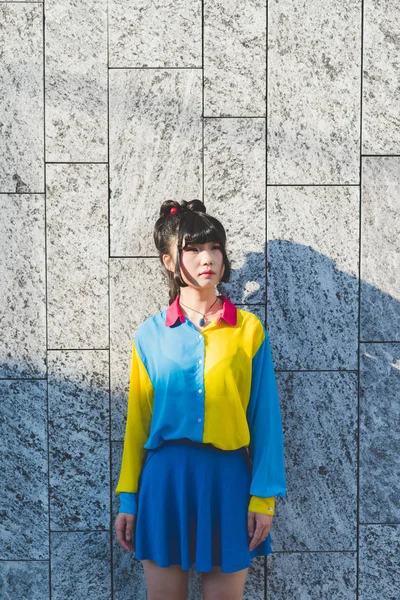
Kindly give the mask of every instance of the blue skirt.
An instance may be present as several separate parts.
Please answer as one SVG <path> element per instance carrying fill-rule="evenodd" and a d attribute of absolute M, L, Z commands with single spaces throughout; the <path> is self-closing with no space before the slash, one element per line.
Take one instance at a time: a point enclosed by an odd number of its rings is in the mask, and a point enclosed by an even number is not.
<path fill-rule="evenodd" d="M 137 502 L 137 515 L 134 534 L 135 546 L 135 558 L 152 560 L 162 567 L 178 565 L 184 570 L 194 569 L 200 572 L 211 572 L 213 566 L 220 566 L 222 572 L 233 572 L 249 567 L 251 558 L 272 553 L 270 532 L 267 538 L 250 552 L 249 548 L 250 540 L 247 531 L 247 518 L 251 477 L 251 463 L 245 448 L 233 450 L 222 450 L 210 444 L 198 443 L 184 438 L 179 440 L 167 440 L 157 448 L 149 450 L 139 479 Z"/>

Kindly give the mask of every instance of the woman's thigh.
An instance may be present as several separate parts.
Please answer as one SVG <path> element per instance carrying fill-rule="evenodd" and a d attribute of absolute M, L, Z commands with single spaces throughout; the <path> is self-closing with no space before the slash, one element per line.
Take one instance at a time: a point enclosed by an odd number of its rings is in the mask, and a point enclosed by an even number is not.
<path fill-rule="evenodd" d="M 207 572 L 202 573 L 202 586 L 203 600 L 241 600 L 243 593 L 246 579 L 248 572 L 248 568 L 230 573 L 222 573 L 220 567 L 213 567 L 213 571 L 206 573 Z"/>
<path fill-rule="evenodd" d="M 161 567 L 154 561 L 146 559 L 141 561 L 143 566 L 146 580 L 147 596 L 147 600 L 187 600 L 188 594 L 188 584 L 189 570 L 184 571 L 179 565 L 172 565 L 169 567 Z"/>

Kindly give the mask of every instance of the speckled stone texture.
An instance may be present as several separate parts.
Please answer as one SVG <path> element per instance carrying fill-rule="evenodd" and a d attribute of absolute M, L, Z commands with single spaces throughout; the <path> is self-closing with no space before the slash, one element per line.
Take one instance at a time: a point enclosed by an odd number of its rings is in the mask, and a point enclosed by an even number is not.
<path fill-rule="evenodd" d="M 400 522 L 400 481 L 398 475 L 400 471 L 400 443 L 398 427 L 400 422 L 400 344 L 387 343 L 375 344 L 371 343 L 360 345 L 360 518 L 360 522 L 373 523 Z"/>
<path fill-rule="evenodd" d="M 79 162 L 88 161 L 99 162 L 108 160 L 107 135 L 107 0 L 61 0 L 46 0 L 45 38 L 46 42 L 45 63 L 46 89 L 46 160 L 62 162 L 70 161 Z"/>
<path fill-rule="evenodd" d="M 44 107 L 43 66 L 43 7 L 41 3 L 18 3 L 0 2 L 0 54 L 1 58 L 0 81 L 0 192 L 37 193 L 44 193 Z"/>
<path fill-rule="evenodd" d="M 300 552 L 298 553 L 280 553 L 269 555 L 267 559 L 267 597 L 276 600 L 356 600 L 356 554 L 352 552 L 326 552 L 310 553 Z"/>
<path fill-rule="evenodd" d="M 328 3 L 321 1 L 288 0 L 284 2 L 268 2 L 268 126 L 267 130 L 268 148 L 268 184 L 359 184 L 361 52 L 361 0 L 334 0 Z"/>
<path fill-rule="evenodd" d="M 109 44 L 110 66 L 122 68 L 155 67 L 202 68 L 202 4 L 200 0 L 175 0 L 171 2 L 163 2 L 155 3 L 142 0 L 131 3 L 128 8 L 125 0 L 109 0 Z"/>
<path fill-rule="evenodd" d="M 361 340 L 366 341 L 400 341 L 400 271 L 399 267 L 400 241 L 400 156 L 391 157 L 362 157 L 362 210 L 361 283 Z"/>
<path fill-rule="evenodd" d="M 89 350 L 85 351 L 49 351 L 48 397 L 49 427 L 50 501 L 50 529 L 59 531 L 108 529 L 110 505 L 109 488 L 110 481 L 109 448 L 109 379 L 108 351 L 100 350 Z"/>
<path fill-rule="evenodd" d="M 47 414 L 46 389 L 46 381 L 4 381 L 0 382 L 0 398 L 1 414 L 0 427 L 2 478 L 1 492 L 1 510 L 0 565 L 6 560 L 49 560 L 48 519 L 49 512 L 48 497 Z M 16 571 L 8 569 L 4 564 L 0 582 L 6 580 L 10 594 L 15 592 L 13 581 Z M 26 581 L 26 589 L 30 589 L 33 584 L 31 580 L 34 571 L 26 571 L 20 566 L 21 571 Z M 5 597 L 1 591 L 1 599 Z M 42 578 L 39 570 L 38 577 Z"/>
<path fill-rule="evenodd" d="M 265 117 L 266 111 L 266 2 L 262 0 L 253 0 L 249 1 L 235 0 L 228 2 L 221 0 L 204 2 L 204 112 L 207 117 L 224 117 L 228 116 Z"/>
<path fill-rule="evenodd" d="M 399 25 L 400 19 L 400 3 L 396 0 L 364 0 L 363 73 L 363 154 L 400 154 L 400 89 L 399 84 L 400 40 Z"/>
<path fill-rule="evenodd" d="M 47 202 L 46 207 L 47 229 L 47 281 L 48 303 L 48 334 L 50 349 L 73 348 L 108 348 L 108 212 L 107 189 L 107 166 L 94 164 L 68 165 L 49 164 L 46 169 Z"/>
<path fill-rule="evenodd" d="M 230 283 L 221 285 L 221 289 L 236 303 L 265 303 L 265 122 L 261 119 L 208 119 L 205 123 L 204 133 L 205 153 L 205 202 L 207 210 L 223 223 L 227 234 L 227 252 L 232 268 Z"/>
<path fill-rule="evenodd" d="M 42 600 L 49 598 L 50 591 L 49 580 L 49 563 L 46 561 L 19 561 L 15 560 L 11 561 L 0 560 L 0 590 L 2 600 L 13 600 L 17 599 Z"/>
<path fill-rule="evenodd" d="M 355 187 L 317 186 L 280 186 L 268 188 L 267 203 L 267 270 L 268 290 L 267 294 L 268 326 L 276 351 L 276 361 L 279 369 L 346 369 L 353 370 L 357 368 L 358 318 L 358 305 L 359 189 Z"/>
<path fill-rule="evenodd" d="M 114 493 L 118 480 L 122 458 L 123 442 L 112 442 L 112 520 L 113 534 L 112 538 L 113 558 L 113 587 L 114 597 L 123 600 L 147 600 L 146 589 L 146 581 L 143 567 L 141 561 L 135 558 L 135 552 L 128 552 L 120 546 L 116 538 L 115 527 L 115 522 L 119 509 L 119 500 L 118 495 Z"/>
<path fill-rule="evenodd" d="M 35 194 L 0 194 L 0 303 L 1 309 L 0 332 L 0 377 L 37 378 L 46 376 L 46 308 L 45 285 L 45 199 L 43 195 Z"/>
<path fill-rule="evenodd" d="M 127 396 L 129 384 L 132 341 L 135 332 L 139 325 L 148 317 L 168 307 L 168 288 L 161 271 L 161 264 L 158 258 L 146 259 L 110 259 L 110 301 L 111 315 L 110 334 L 111 348 L 110 352 L 111 368 L 111 379 L 110 383 L 112 414 L 112 440 L 123 440 L 127 407 Z"/>
<path fill-rule="evenodd" d="M 400 524 L 373 525 L 360 525 L 360 558 L 359 581 L 359 593 L 358 600 L 398 600 L 400 585 Z"/>
<path fill-rule="evenodd" d="M 108 531 L 95 531 L 61 532 L 56 531 L 51 533 L 50 540 L 52 563 L 51 588 L 51 600 L 59 600 L 85 598 L 85 600 L 111 600 L 111 583 L 110 560 L 111 553 L 110 542 L 110 535 Z"/>
<path fill-rule="evenodd" d="M 356 474 L 357 464 L 357 376 L 352 373 L 326 372 L 278 373 L 277 378 L 281 404 L 285 446 L 285 460 L 287 484 L 287 498 L 276 500 L 276 514 L 271 532 L 273 550 L 278 551 L 356 550 L 357 484 Z"/>
<path fill-rule="evenodd" d="M 169 199 L 185 200 L 202 197 L 202 135 L 201 72 L 197 70 L 145 70 L 121 70 L 110 71 L 110 231 L 112 256 L 156 256 L 156 251 L 152 237 L 154 224 L 159 215 L 159 210 L 163 201 Z"/>

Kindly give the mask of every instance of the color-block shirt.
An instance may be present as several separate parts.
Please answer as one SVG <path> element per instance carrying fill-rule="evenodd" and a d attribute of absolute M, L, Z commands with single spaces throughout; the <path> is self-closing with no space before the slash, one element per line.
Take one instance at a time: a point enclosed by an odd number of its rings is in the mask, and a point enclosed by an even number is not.
<path fill-rule="evenodd" d="M 252 313 L 235 306 L 226 296 L 222 296 L 223 308 L 219 316 L 200 330 L 180 311 L 179 296 L 168 308 L 148 318 L 138 327 L 132 341 L 132 352 L 125 435 L 119 480 L 115 492 L 120 495 L 120 512 L 136 514 L 139 478 L 148 450 L 156 448 L 166 440 L 188 438 L 195 442 L 210 443 L 221 449 L 231 450 L 247 447 L 251 462 L 251 480 L 248 510 L 274 515 L 275 496 L 286 497 L 286 483 L 284 465 L 284 443 L 279 401 L 269 339 L 266 329 L 258 317 Z"/>

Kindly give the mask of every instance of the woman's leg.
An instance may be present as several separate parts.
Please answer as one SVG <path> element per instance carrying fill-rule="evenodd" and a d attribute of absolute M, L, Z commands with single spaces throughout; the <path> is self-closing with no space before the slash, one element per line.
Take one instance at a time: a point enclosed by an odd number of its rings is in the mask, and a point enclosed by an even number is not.
<path fill-rule="evenodd" d="M 220 567 L 213 567 L 212 571 L 207 573 L 205 572 L 202 573 L 202 584 L 203 600 L 242 600 L 245 583 L 248 572 L 248 568 L 230 573 L 222 573 Z"/>
<path fill-rule="evenodd" d="M 188 596 L 188 586 L 189 570 L 184 571 L 179 565 L 172 565 L 169 567 L 161 567 L 154 561 L 146 559 L 141 561 L 145 572 L 147 592 L 147 600 L 187 600 Z"/>

